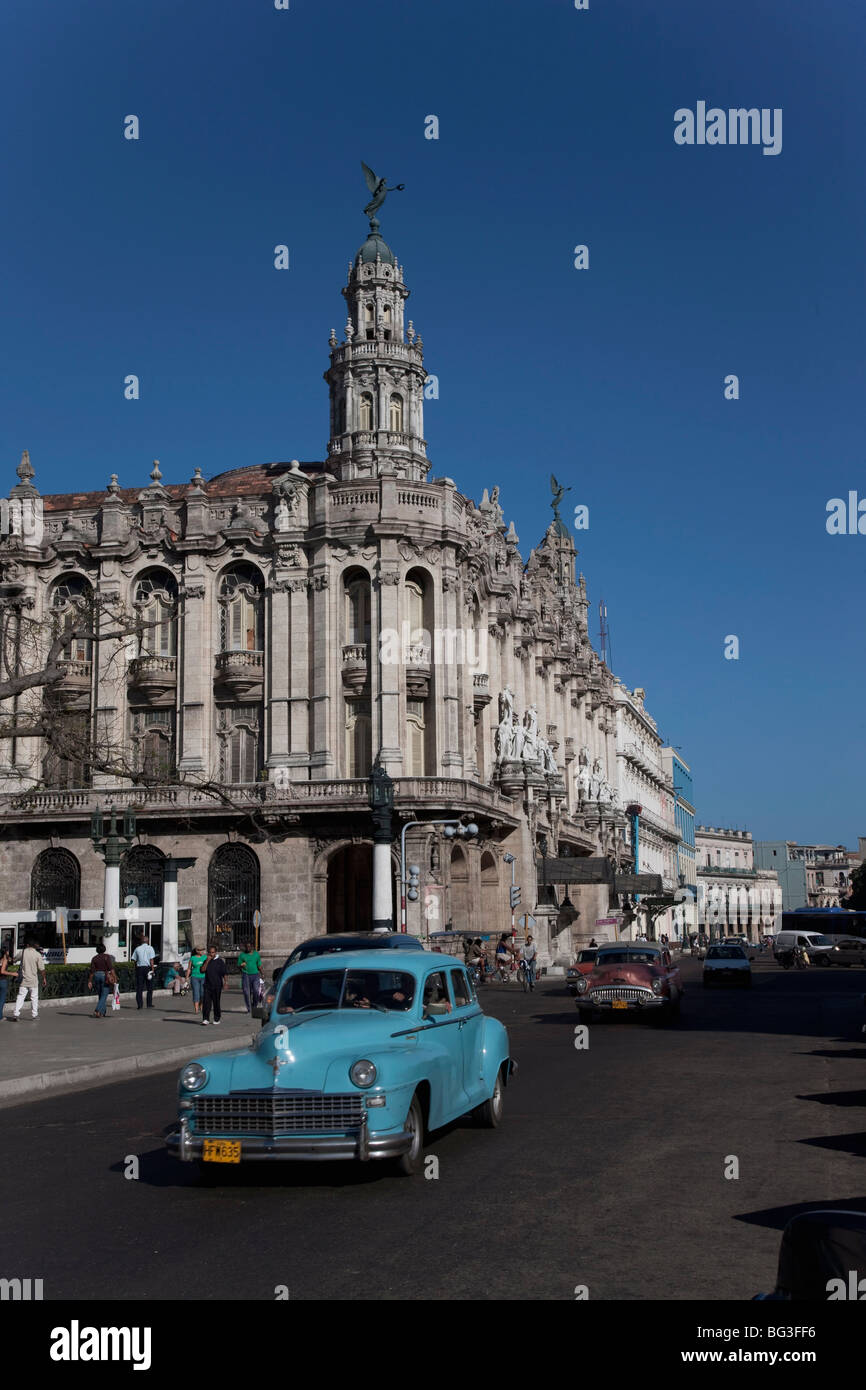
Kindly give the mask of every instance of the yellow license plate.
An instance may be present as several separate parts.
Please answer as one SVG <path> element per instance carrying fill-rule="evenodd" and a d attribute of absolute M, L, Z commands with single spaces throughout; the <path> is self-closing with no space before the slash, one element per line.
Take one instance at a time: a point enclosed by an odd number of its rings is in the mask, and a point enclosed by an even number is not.
<path fill-rule="evenodd" d="M 612 1002 L 612 1009 L 627 1009 L 628 1005 L 627 1001 L 622 999 L 613 999 Z"/>
<path fill-rule="evenodd" d="M 221 1163 L 239 1163 L 241 1159 L 241 1141 L 227 1141 L 203 1140 L 202 1161 Z"/>

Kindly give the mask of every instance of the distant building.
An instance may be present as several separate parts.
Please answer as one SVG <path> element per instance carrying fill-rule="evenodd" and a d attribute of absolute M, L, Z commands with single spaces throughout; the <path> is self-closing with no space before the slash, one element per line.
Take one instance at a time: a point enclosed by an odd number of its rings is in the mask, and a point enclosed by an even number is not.
<path fill-rule="evenodd" d="M 762 869 L 772 869 L 777 873 L 782 892 L 782 900 L 783 910 L 790 911 L 808 906 L 806 871 L 805 861 L 801 858 L 792 858 L 789 852 L 792 842 L 778 841 L 760 841 L 753 844 L 755 864 Z"/>
<path fill-rule="evenodd" d="M 796 842 L 759 842 L 755 846 L 756 861 L 761 867 L 777 869 L 783 889 L 783 907 L 788 911 L 803 907 L 821 908 L 838 906 L 848 896 L 850 875 L 856 865 L 851 858 L 859 852 L 849 851 L 842 845 L 801 845 Z M 860 839 L 861 853 L 866 841 Z"/>
<path fill-rule="evenodd" d="M 678 849 L 680 838 L 674 807 L 674 781 L 664 762 L 661 738 L 655 721 L 644 706 L 645 692 L 641 686 L 630 691 L 621 680 L 613 679 L 613 695 L 616 705 L 617 791 L 623 808 L 635 803 L 641 807 L 638 823 L 638 845 L 633 844 L 631 822 L 627 834 L 627 845 L 640 872 L 661 875 L 663 893 L 672 895 L 678 886 Z M 673 913 L 669 911 L 655 921 L 655 935 L 675 936 Z"/>
<path fill-rule="evenodd" d="M 756 941 L 764 932 L 773 933 L 779 928 L 782 908 L 782 892 L 776 872 L 755 865 L 751 833 L 745 830 L 715 828 L 698 825 L 695 831 L 698 889 L 698 915 L 701 929 L 711 936 L 727 936 L 743 934 Z"/>
<path fill-rule="evenodd" d="M 693 902 L 688 904 L 683 898 L 683 906 L 674 913 L 674 935 L 686 934 L 697 929 L 697 871 L 695 841 L 695 811 L 692 773 L 689 766 L 672 747 L 664 747 L 661 751 L 664 769 L 673 784 L 673 809 L 680 840 L 676 848 L 676 864 L 678 889 L 689 889 Z"/>

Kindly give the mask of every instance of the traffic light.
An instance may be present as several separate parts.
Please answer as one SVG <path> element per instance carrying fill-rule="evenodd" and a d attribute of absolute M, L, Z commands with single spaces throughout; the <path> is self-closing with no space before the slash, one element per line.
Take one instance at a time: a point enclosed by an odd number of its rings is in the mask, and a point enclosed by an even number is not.
<path fill-rule="evenodd" d="M 519 885 L 512 885 L 510 888 L 510 906 L 512 911 L 521 904 L 521 889 Z"/>
<path fill-rule="evenodd" d="M 407 894 L 408 901 L 416 901 L 419 896 L 420 867 L 416 865 L 410 865 L 408 869 L 409 875 Z"/>

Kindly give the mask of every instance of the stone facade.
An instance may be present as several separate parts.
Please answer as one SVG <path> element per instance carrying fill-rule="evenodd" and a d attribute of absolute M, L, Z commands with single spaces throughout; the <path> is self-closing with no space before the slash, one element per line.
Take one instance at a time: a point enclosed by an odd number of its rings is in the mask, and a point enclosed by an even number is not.
<path fill-rule="evenodd" d="M 493 487 L 476 505 L 448 477 L 431 477 L 423 426 L 425 372 L 421 339 L 402 316 L 409 290 L 393 255 L 375 225 L 351 264 L 345 289 L 349 318 L 341 341 L 330 337 L 330 433 L 326 462 L 248 464 L 206 480 L 198 470 L 188 483 L 165 483 L 156 463 L 146 484 L 39 497 L 28 458 L 11 493 L 40 499 L 42 534 L 13 534 L 0 541 L 4 603 L 46 624 L 83 595 L 95 595 L 148 616 L 148 633 L 139 641 L 98 641 L 66 654 L 63 711 L 122 750 L 129 776 L 48 763 L 36 739 L 0 739 L 0 870 L 8 904 L 29 904 L 38 855 L 65 849 L 80 865 L 80 906 L 101 906 L 102 864 L 89 842 L 89 818 L 96 805 L 136 809 L 137 846 L 195 862 L 179 871 L 179 902 L 190 907 L 197 941 L 224 925 L 235 943 L 247 936 L 258 908 L 264 951 L 275 960 L 307 934 L 369 926 L 372 829 L 368 780 L 374 756 L 395 781 L 395 842 L 405 819 L 474 821 L 478 837 L 452 842 L 436 827 L 409 830 L 409 858 L 420 865 L 422 893 L 408 911 L 408 929 L 422 934 L 445 927 L 497 932 L 510 926 L 508 853 L 514 854 L 523 910 L 535 914 L 542 961 L 551 961 L 593 934 L 595 917 L 616 906 L 604 884 L 570 890 L 579 915 L 573 931 L 554 894 L 536 901 L 538 855 L 607 856 L 628 863 L 616 732 L 628 708 L 643 726 L 647 718 L 593 650 L 588 634 L 586 582 L 576 574 L 574 541 L 558 515 L 525 561 Z M 646 835 L 668 882 L 676 838 L 661 764 L 653 773 Z M 395 915 L 400 901 L 398 852 L 393 854 Z"/>

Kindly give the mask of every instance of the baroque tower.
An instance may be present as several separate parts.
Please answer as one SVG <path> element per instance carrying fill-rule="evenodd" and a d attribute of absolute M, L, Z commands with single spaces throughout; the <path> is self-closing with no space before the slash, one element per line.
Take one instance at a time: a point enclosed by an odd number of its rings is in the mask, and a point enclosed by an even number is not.
<path fill-rule="evenodd" d="M 379 221 L 371 217 L 369 234 L 349 268 L 347 283 L 342 292 L 349 310 L 342 344 L 331 330 L 331 365 L 324 375 L 330 394 L 329 470 L 342 481 L 387 476 L 423 483 L 429 470 L 423 431 L 424 372 L 422 343 L 410 321 L 404 334 L 404 304 L 410 293 L 404 283 L 402 267 L 379 233 Z"/>

